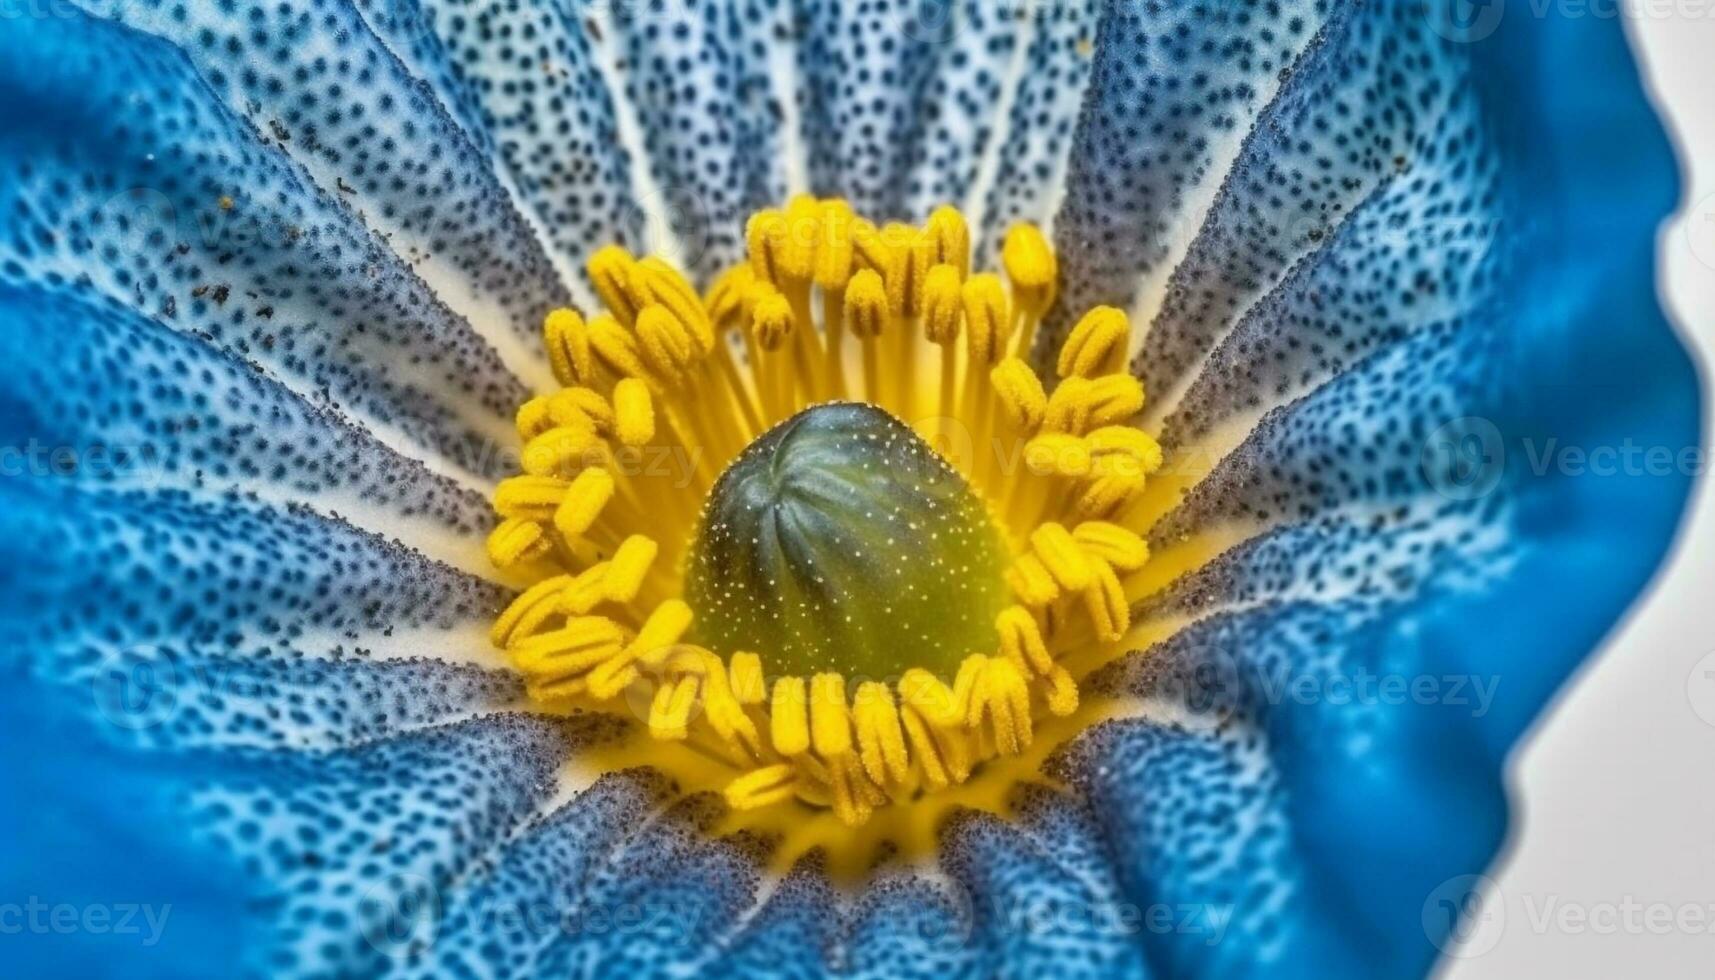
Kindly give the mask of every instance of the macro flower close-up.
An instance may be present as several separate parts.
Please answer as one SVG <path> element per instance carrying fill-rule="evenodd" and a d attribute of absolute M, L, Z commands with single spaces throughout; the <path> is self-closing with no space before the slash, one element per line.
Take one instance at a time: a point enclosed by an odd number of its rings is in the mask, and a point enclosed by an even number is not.
<path fill-rule="evenodd" d="M 1643 593 L 1672 547 L 1693 487 L 1702 405 L 1697 371 L 1657 298 L 1657 232 L 1680 200 L 1681 169 L 1620 20 L 1432 0 L 30 0 L 0 19 L 0 711 L 4 724 L 0 937 L 19 976 L 1425 977 L 1469 940 L 1485 876 L 1519 827 L 1504 772 L 1511 752 Z M 1610 473 L 1541 464 L 1541 447 L 1649 447 Z"/>

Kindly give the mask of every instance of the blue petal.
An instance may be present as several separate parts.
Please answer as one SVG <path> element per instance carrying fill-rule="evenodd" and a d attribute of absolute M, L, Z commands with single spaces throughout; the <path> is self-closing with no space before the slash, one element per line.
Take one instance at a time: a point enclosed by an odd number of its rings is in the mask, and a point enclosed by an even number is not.
<path fill-rule="evenodd" d="M 585 900 L 586 889 L 611 855 L 620 850 L 671 799 L 671 787 L 659 776 L 635 770 L 605 775 L 576 798 L 520 833 L 494 859 L 492 868 L 474 875 L 471 882 L 446 898 L 446 906 L 421 926 L 434 928 L 433 936 L 414 936 L 409 930 L 396 937 L 399 949 L 444 974 L 493 972 L 510 976 L 539 975 L 543 957 L 559 943 L 586 931 L 607 931 L 623 910 L 592 905 Z M 410 951 L 411 940 L 433 938 L 432 950 Z M 394 902 L 405 912 L 403 891 Z"/>
<path fill-rule="evenodd" d="M 128 491 L 180 490 L 206 500 L 238 494 L 280 505 L 310 505 L 382 527 L 420 549 L 452 558 L 473 550 L 491 519 L 488 500 L 474 489 L 394 450 L 332 407 L 299 394 L 255 363 L 114 301 L 68 289 L 0 286 L 0 319 L 13 327 L 0 334 L 0 401 L 7 409 L 0 426 L 13 476 L 58 476 L 65 482 Z"/>
<path fill-rule="evenodd" d="M 1042 5 L 1021 21 L 962 4 L 950 38 L 899 27 L 911 4 L 721 3 L 727 26 L 682 37 L 646 17 L 584 21 L 585 6 L 424 2 L 292 10 L 125 5 L 129 28 L 71 17 L 0 38 L 0 321 L 0 443 L 163 446 L 151 486 L 89 469 L 0 483 L 0 712 L 33 749 L 8 755 L 6 781 L 34 804 L 0 816 L 21 857 L 0 871 L 0 892 L 91 904 L 154 895 L 176 907 L 161 944 L 87 935 L 31 944 L 20 967 L 90 974 L 116 953 L 163 975 L 375 971 L 528 974 L 610 966 L 747 973 L 974 976 L 1051 967 L 1142 975 L 1423 974 L 1452 924 L 1423 916 L 1440 883 L 1485 866 L 1507 827 L 1498 767 L 1526 725 L 1642 586 L 1670 535 L 1687 489 L 1682 474 L 1576 478 L 1532 471 L 1524 444 L 1695 446 L 1696 380 L 1654 303 L 1650 237 L 1674 190 L 1671 162 L 1614 22 L 1514 17 L 1481 44 L 1447 43 L 1416 6 L 1389 4 Z M 975 203 L 989 252 L 1010 219 L 1058 217 L 1069 287 L 1056 324 L 1093 301 L 1157 311 L 1138 360 L 1175 459 L 1210 448 L 1210 477 L 1155 528 L 1155 544 L 1238 527 L 1251 538 L 1138 610 L 1185 626 L 1174 639 L 1104 671 L 1090 693 L 1139 710 L 1078 740 L 1053 763 L 1063 791 L 1026 790 L 1011 821 L 965 814 L 945 829 L 942 875 L 888 872 L 848 899 L 809 858 L 762 897 L 753 869 L 767 842 L 707 839 L 711 806 L 639 773 L 614 774 L 562 802 L 562 762 L 608 726 L 512 716 L 517 683 L 490 669 L 417 659 L 473 650 L 505 591 L 469 573 L 482 483 L 507 468 L 482 446 L 510 444 L 508 416 L 542 370 L 528 343 L 543 309 L 567 296 L 553 276 L 607 240 L 644 243 L 642 186 L 689 187 L 721 215 L 709 264 L 736 244 L 727 216 L 798 180 L 890 217 L 943 197 Z M 1281 694 L 1363 673 L 1497 682 L 1491 703 L 1355 704 Z M 1424 459 L 1444 422 L 1486 419 L 1507 459 L 1479 496 Z M 1083 918 L 1039 931 L 1020 908 L 1145 915 L 1129 929 Z M 180 686 L 156 720 L 123 685 L 163 677 Z M 533 900 L 574 918 L 544 930 L 494 916 Z M 782 35 L 803 88 L 792 103 L 772 76 Z M 234 222 L 288 233 L 229 243 Z M 672 83 L 689 77 L 708 102 L 674 101 Z M 769 141 L 774 111 L 802 129 Z"/>
<path fill-rule="evenodd" d="M 478 474 L 499 476 L 504 462 L 484 445 L 508 445 L 511 416 L 528 392 L 489 342 L 443 304 L 416 273 L 346 205 L 312 183 L 289 158 L 221 105 L 186 57 L 168 45 L 108 22 L 67 17 L 43 19 L 0 40 L 0 205 L 12 218 L 0 243 L 0 282 L 58 287 L 69 283 L 159 319 L 239 356 L 256 360 L 307 397 L 325 398 L 399 444 L 426 448 Z"/>
<path fill-rule="evenodd" d="M 1697 378 L 1655 302 L 1654 228 L 1674 200 L 1673 165 L 1617 26 L 1565 18 L 1515 19 L 1480 44 L 1449 43 L 1416 7 L 1367 4 L 1334 23 L 1260 118 L 1168 290 L 1138 366 L 1163 391 L 1169 454 L 1220 462 L 1152 532 L 1160 547 L 1204 532 L 1255 536 L 1140 610 L 1163 621 L 1192 620 L 1169 641 L 1114 665 L 1093 686 L 1155 720 L 1117 721 L 1073 744 L 1055 770 L 1088 794 L 1133 901 L 1198 905 L 1226 923 L 1218 945 L 1197 929 L 1143 937 L 1151 960 L 1171 975 L 1422 975 L 1455 927 L 1435 899 L 1491 861 L 1508 827 L 1499 770 L 1518 737 L 1634 598 L 1660 560 L 1680 517 L 1690 475 L 1673 465 L 1580 476 L 1531 463 L 1547 446 L 1689 448 L 1699 444 Z M 1142 194 L 1135 210 L 1103 216 L 1136 234 L 1162 219 Z M 1380 105 L 1374 116 L 1329 108 Z M 1576 83 L 1553 66 L 1583 65 Z"/>
<path fill-rule="evenodd" d="M 970 900 L 972 920 L 989 975 L 1016 977 L 1051 975 L 1092 978 L 1147 975 L 1146 961 L 1134 933 L 1145 924 L 1141 909 L 1133 909 L 1114 876 L 1111 857 L 1101 845 L 1096 822 L 1086 803 L 1031 787 L 1018 802 L 1015 825 L 985 814 L 953 823 L 947 833 L 945 860 Z"/>
<path fill-rule="evenodd" d="M 904 217 L 906 175 L 917 122 L 916 98 L 932 72 L 939 39 L 908 28 L 914 17 L 912 0 L 882 0 L 861 4 L 823 0 L 805 4 L 800 14 L 804 24 L 797 60 L 800 81 L 798 107 L 807 152 L 810 188 L 816 193 L 844 196 L 858 212 L 879 221 Z"/>
<path fill-rule="evenodd" d="M 1047 228 L 1064 187 L 1076 122 L 1089 85 L 1100 9 L 1100 0 L 1069 0 L 1054 3 L 1030 4 L 1031 26 L 1022 69 L 1005 118 L 995 122 L 1006 134 L 999 146 L 991 185 L 976 188 L 972 208 L 981 203 L 976 232 L 976 258 L 982 267 L 996 267 L 1003 236 L 1014 224 L 1026 222 Z"/>
<path fill-rule="evenodd" d="M 611 74 L 614 56 L 589 29 L 601 5 L 575 0 L 536 4 L 508 2 L 465 3 L 454 0 L 409 0 L 366 5 L 366 17 L 397 51 L 405 51 L 413 68 L 472 129 L 474 141 L 490 150 L 492 168 L 510 188 L 551 246 L 557 267 L 568 281 L 586 282 L 583 260 L 601 246 L 617 242 L 636 249 L 646 245 L 644 221 L 650 202 L 642 200 L 633 178 L 634 159 L 623 143 Z"/>
<path fill-rule="evenodd" d="M 1172 265 L 1188 223 L 1195 227 L 1210 193 L 1226 175 L 1234 148 L 1241 139 L 1267 140 L 1267 130 L 1252 130 L 1259 113 L 1282 87 L 1309 93 L 1314 85 L 1297 69 L 1320 50 L 1345 51 L 1351 39 L 1319 36 L 1327 6 L 1311 0 L 1278 3 L 1239 3 L 1115 5 L 1104 8 L 1089 101 L 1077 135 L 1054 236 L 1065 272 L 1055 320 L 1062 328 L 1083 311 L 1102 303 L 1128 309 L 1147 289 L 1146 276 Z M 1348 106 L 1360 126 L 1389 109 L 1384 99 L 1365 99 Z M 1038 349 L 1057 348 L 1058 331 L 1047 331 Z M 1289 131 L 1289 140 L 1315 140 L 1320 133 Z M 1318 99 L 1317 106 L 1325 111 L 1334 107 Z M 1351 165 L 1343 160 L 1328 169 Z"/>
<path fill-rule="evenodd" d="M 788 92 L 776 84 L 771 61 L 790 56 L 778 53 L 778 38 L 790 28 L 786 9 L 779 3 L 657 2 L 616 7 L 614 22 L 624 56 L 624 92 L 637 117 L 656 185 L 646 219 L 665 226 L 651 236 L 678 242 L 678 262 L 704 282 L 743 258 L 744 228 L 749 214 L 781 204 L 788 195 L 788 164 L 783 125 Z M 662 242 L 645 241 L 644 246 L 659 252 Z"/>
<path fill-rule="evenodd" d="M 341 3 L 307 8 L 295 5 L 173 4 L 160 0 L 115 4 L 82 0 L 77 5 L 170 41 L 184 52 L 212 93 L 234 113 L 245 119 L 266 143 L 296 160 L 326 194 L 345 200 L 404 257 L 466 315 L 508 324 L 520 336 L 533 338 L 546 311 L 567 301 L 567 293 L 535 236 L 494 173 L 488 153 L 441 103 L 429 95 L 394 53 L 370 28 L 359 8 Z M 223 223 L 229 229 L 244 226 L 255 216 L 246 210 Z M 251 188 L 241 183 L 224 189 L 235 197 Z M 183 215 L 208 213 L 204 200 Z M 158 176 L 139 185 L 160 188 Z"/>

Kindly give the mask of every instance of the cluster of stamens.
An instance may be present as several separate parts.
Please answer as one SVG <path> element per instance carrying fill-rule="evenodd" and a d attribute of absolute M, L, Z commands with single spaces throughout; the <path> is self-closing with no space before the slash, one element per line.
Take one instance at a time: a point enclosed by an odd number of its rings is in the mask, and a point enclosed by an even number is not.
<path fill-rule="evenodd" d="M 1042 714 L 1069 716 L 1079 705 L 1078 683 L 1063 662 L 1068 651 L 1117 645 L 1131 625 L 1127 582 L 1150 557 L 1132 516 L 1147 479 L 1162 463 L 1159 445 L 1132 424 L 1145 403 L 1141 383 L 1124 370 L 1131 333 L 1123 311 L 1099 307 L 1074 325 L 1058 353 L 1051 390 L 1026 359 L 1057 288 L 1056 256 L 1039 230 L 1023 224 L 1007 234 L 1001 253 L 1006 276 L 971 272 L 971 235 L 959 211 L 940 208 L 923 227 L 871 224 L 840 201 L 802 197 L 750 220 L 747 261 L 728 270 L 702 296 L 670 263 L 609 247 L 593 255 L 586 269 L 606 311 L 588 320 L 569 309 L 548 316 L 543 335 L 560 390 L 531 400 L 518 413 L 523 472 L 498 486 L 490 558 L 530 583 L 496 621 L 491 635 L 543 707 L 600 709 L 626 697 L 644 705 L 652 738 L 690 745 L 733 772 L 724 795 L 740 811 L 792 802 L 832 809 L 846 824 L 861 824 L 878 808 L 964 782 L 987 760 L 1024 751 Z M 839 670 L 792 672 L 771 649 L 711 649 L 700 640 L 685 583 L 708 497 L 728 465 L 777 424 L 827 403 L 863 403 L 905 421 L 970 483 L 1005 547 L 1004 606 L 993 619 L 993 647 L 969 651 L 955 669 L 910 668 L 896 677 L 867 679 Z"/>

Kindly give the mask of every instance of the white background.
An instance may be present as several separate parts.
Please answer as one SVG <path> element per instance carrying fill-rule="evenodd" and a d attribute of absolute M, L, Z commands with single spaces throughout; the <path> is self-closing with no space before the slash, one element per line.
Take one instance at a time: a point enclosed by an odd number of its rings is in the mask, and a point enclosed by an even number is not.
<path fill-rule="evenodd" d="M 1447 980 L 1507 980 L 1530 977 L 1647 979 L 1715 976 L 1715 677 L 1705 677 L 1699 661 L 1715 652 L 1715 496 L 1701 486 L 1674 553 L 1651 591 L 1570 686 L 1513 760 L 1509 781 L 1519 820 L 1512 843 L 1493 875 L 1494 884 L 1468 940 L 1441 973 Z M 1706 426 L 1715 431 L 1707 365 L 1715 358 L 1715 3 L 1695 0 L 1617 0 L 1658 102 L 1673 131 L 1685 177 L 1683 208 L 1660 238 L 1663 289 L 1682 336 L 1704 367 Z M 1652 929 L 1646 910 L 1663 906 L 1676 924 Z M 1505 16 L 1531 16 L 1527 3 L 1508 3 Z M 1702 921 L 1692 931 L 1679 926 L 1681 912 Z M 1578 10 L 1612 12 L 1617 3 L 1599 2 Z"/>

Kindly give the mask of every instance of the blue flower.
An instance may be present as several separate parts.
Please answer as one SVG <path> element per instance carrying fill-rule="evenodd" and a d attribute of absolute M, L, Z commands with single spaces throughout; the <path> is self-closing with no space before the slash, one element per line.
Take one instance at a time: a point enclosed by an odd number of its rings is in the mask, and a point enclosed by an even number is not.
<path fill-rule="evenodd" d="M 1654 296 L 1653 233 L 1678 193 L 1674 162 L 1616 20 L 1535 15 L 1491 3 L 1063 0 L 691 0 L 248 4 L 77 1 L 25 6 L 0 34 L 0 708 L 7 735 L 0 925 L 15 970 L 73 975 L 372 974 L 1420 976 L 1451 943 L 1509 824 L 1499 770 L 1522 731 L 1644 587 L 1672 537 L 1689 487 L 1678 453 L 1698 445 L 1698 380 Z M 495 618 L 529 581 L 485 556 L 496 487 L 519 470 L 518 409 L 570 382 L 541 344 L 551 312 L 613 305 L 601 249 L 667 254 L 701 287 L 757 253 L 748 219 L 808 191 L 882 222 L 961 204 L 975 267 L 1059 268 L 1043 291 L 1031 375 L 1049 376 L 1090 310 L 1128 311 L 1139 330 L 1126 358 L 1150 396 L 1138 419 L 1166 453 L 1146 514 L 1147 573 L 1115 580 L 1132 633 L 1077 676 L 1078 728 L 1042 740 L 1030 765 L 944 806 L 847 829 L 800 853 L 778 828 L 733 824 L 715 783 L 639 749 L 633 722 L 549 704 L 488 642 Z M 1609 451 L 1618 465 L 1582 473 L 1552 464 L 1553 445 Z M 1019 225 L 1051 227 L 1053 253 L 1006 254 Z M 1039 567 L 1070 589 L 1048 536 Z"/>

